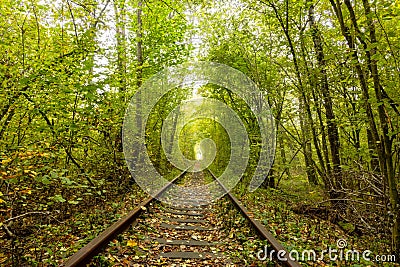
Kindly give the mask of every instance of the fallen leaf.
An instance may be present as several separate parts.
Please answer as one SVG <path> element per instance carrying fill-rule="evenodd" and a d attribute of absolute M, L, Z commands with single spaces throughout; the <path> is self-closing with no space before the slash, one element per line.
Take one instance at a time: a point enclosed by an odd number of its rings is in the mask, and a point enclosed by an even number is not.
<path fill-rule="evenodd" d="M 137 245 L 137 243 L 133 240 L 128 240 L 127 245 L 127 246 L 132 247 L 136 247 Z"/>

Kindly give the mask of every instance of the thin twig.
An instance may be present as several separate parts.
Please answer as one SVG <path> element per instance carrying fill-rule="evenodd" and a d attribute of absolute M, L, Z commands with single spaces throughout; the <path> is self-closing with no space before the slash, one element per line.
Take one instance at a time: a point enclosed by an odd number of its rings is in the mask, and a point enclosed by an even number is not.
<path fill-rule="evenodd" d="M 186 20 L 187 22 L 186 17 L 183 16 L 179 11 L 172 7 L 167 3 L 163 0 L 160 1 L 163 3 L 168 7 L 177 13 L 186 23 Z"/>
<path fill-rule="evenodd" d="M 47 215 L 51 212 L 29 212 L 22 214 L 8 219 L 3 222 L 6 223 L 17 219 L 23 217 L 34 214 L 43 214 Z"/>

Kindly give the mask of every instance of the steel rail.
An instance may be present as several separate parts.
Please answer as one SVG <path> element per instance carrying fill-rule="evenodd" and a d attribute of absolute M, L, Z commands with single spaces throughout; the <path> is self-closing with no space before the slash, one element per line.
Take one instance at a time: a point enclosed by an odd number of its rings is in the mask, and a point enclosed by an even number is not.
<path fill-rule="evenodd" d="M 163 193 L 174 183 L 185 174 L 186 174 L 187 170 L 185 170 L 166 185 L 160 189 L 156 195 L 149 197 L 143 201 L 125 216 L 110 226 L 91 241 L 70 257 L 66 262 L 61 265 L 67 267 L 83 266 L 90 261 L 93 257 L 99 253 L 101 249 L 107 245 L 113 238 L 127 229 L 141 214 L 145 207 L 153 201 L 159 196 Z"/>
<path fill-rule="evenodd" d="M 273 255 L 278 261 L 286 266 L 293 267 L 302 267 L 298 262 L 293 260 L 289 257 L 289 253 L 271 233 L 266 229 L 264 225 L 254 218 L 245 207 L 241 203 L 218 179 L 212 172 L 211 170 L 207 169 L 211 175 L 219 184 L 227 194 L 230 199 L 247 220 L 251 223 L 252 227 L 256 230 L 260 237 L 268 241 L 272 247 L 274 251 Z M 279 260 L 284 259 L 286 260 Z"/>

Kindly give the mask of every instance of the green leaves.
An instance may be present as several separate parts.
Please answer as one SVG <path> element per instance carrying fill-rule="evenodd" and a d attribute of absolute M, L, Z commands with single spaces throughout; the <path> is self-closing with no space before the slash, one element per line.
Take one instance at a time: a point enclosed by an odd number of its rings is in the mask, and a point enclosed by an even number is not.
<path fill-rule="evenodd" d="M 51 180 L 48 178 L 51 178 L 47 175 L 45 175 L 41 177 L 39 176 L 38 175 L 35 179 L 36 181 L 41 183 L 45 185 L 47 185 L 51 184 Z"/>
<path fill-rule="evenodd" d="M 61 202 L 62 203 L 66 201 L 66 199 L 64 199 L 60 194 L 59 196 L 58 194 L 54 196 L 49 198 L 50 199 L 51 199 L 57 202 Z"/>
<path fill-rule="evenodd" d="M 75 182 L 70 180 L 69 178 L 65 177 L 60 177 L 61 181 L 63 185 L 69 186 L 75 183 Z"/>

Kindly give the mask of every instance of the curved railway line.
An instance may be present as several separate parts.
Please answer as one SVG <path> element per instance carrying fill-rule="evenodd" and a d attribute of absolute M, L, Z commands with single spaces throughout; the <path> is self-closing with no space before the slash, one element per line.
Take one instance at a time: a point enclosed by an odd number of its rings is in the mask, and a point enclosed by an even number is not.
<path fill-rule="evenodd" d="M 260 239 L 266 240 L 270 251 L 286 251 L 285 255 L 278 256 L 288 258 L 284 261 L 279 261 L 276 254 L 274 257 L 275 265 L 295 267 L 300 266 L 297 262 L 290 259 L 286 250 L 263 225 L 252 216 L 240 201 L 221 184 L 211 171 L 197 173 L 190 175 L 184 171 L 158 192 L 156 196 L 147 198 L 128 214 L 109 227 L 68 259 L 63 265 L 67 267 L 80 266 L 97 266 L 93 258 L 104 250 L 120 234 L 129 229 L 135 233 L 140 227 L 144 232 L 147 240 L 152 240 L 146 244 L 153 244 L 157 249 L 143 248 L 142 252 L 146 254 L 143 259 L 131 265 L 126 263 L 119 266 L 152 266 L 148 259 L 163 259 L 164 267 L 170 261 L 171 265 L 176 261 L 189 259 L 196 262 L 195 266 L 231 266 L 231 260 L 214 248 L 221 245 L 218 239 L 221 235 L 221 219 L 216 215 L 215 206 L 200 198 L 196 194 L 185 196 L 185 202 L 178 205 L 168 205 L 158 202 L 157 197 L 168 191 L 173 183 L 178 184 L 184 179 L 189 180 L 183 184 L 195 187 L 204 183 L 205 174 L 218 182 L 222 190 L 226 192 L 225 198 L 239 211 Z M 208 192 L 198 192 L 204 199 Z M 116 262 L 122 262 L 116 255 Z M 179 263 L 174 265 L 179 266 Z"/>

